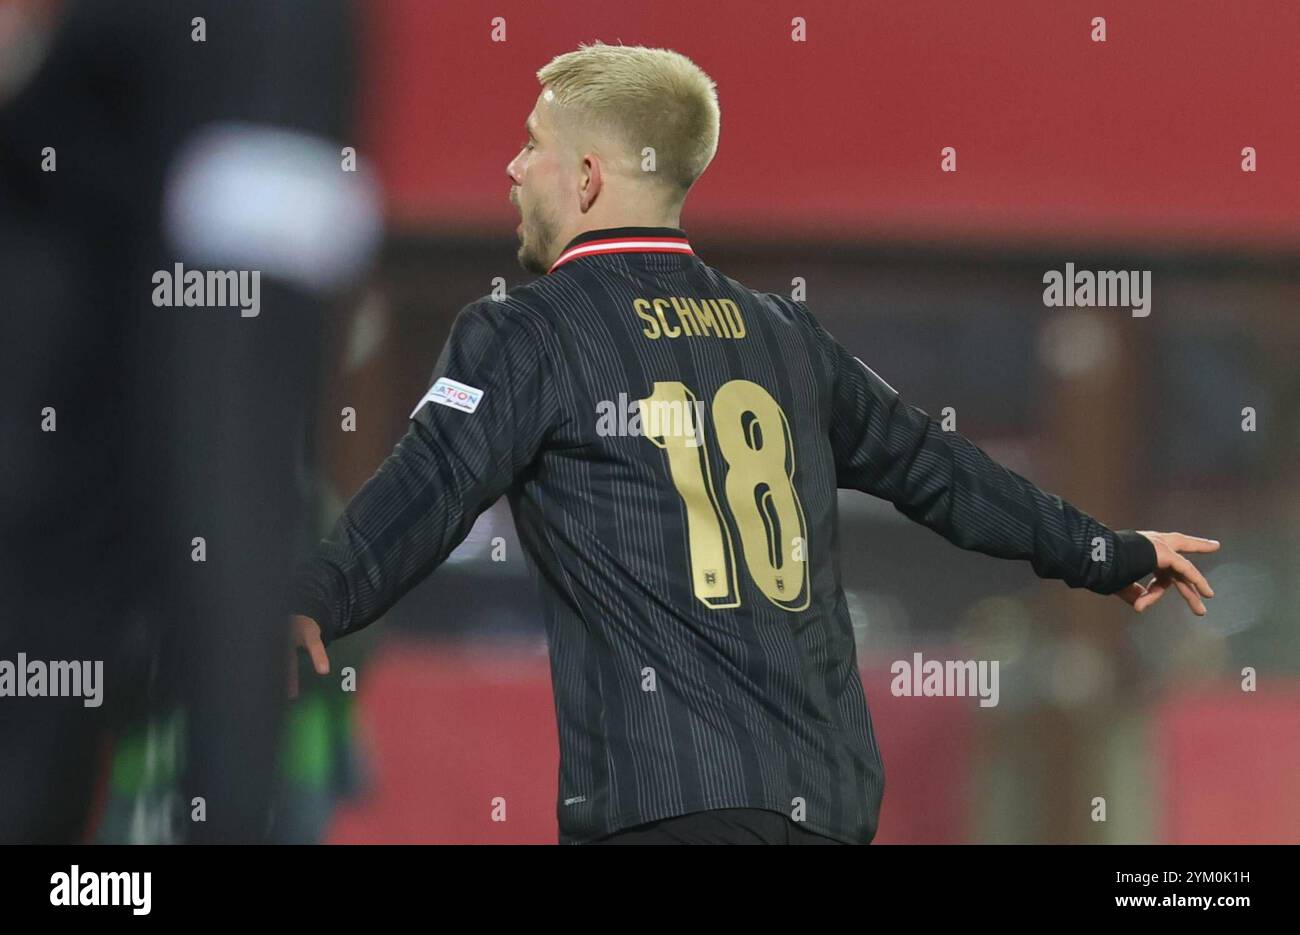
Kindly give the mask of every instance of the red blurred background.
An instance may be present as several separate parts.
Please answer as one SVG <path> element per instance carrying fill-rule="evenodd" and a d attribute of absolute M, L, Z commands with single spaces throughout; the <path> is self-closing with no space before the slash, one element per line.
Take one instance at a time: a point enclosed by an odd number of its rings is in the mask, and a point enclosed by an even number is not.
<path fill-rule="evenodd" d="M 1221 601 L 1227 626 L 1197 630 L 1168 607 L 1135 637 L 1096 601 L 962 555 L 869 513 L 845 541 L 875 567 L 861 593 L 890 592 L 915 610 L 903 630 L 939 657 L 981 633 L 989 596 L 1008 595 L 1033 633 L 1011 629 L 1019 656 L 1047 666 L 1059 683 L 989 719 L 967 699 L 904 699 L 889 694 L 888 660 L 911 653 L 907 634 L 860 645 L 866 688 L 888 773 L 879 842 L 1045 840 L 1300 841 L 1300 687 L 1296 673 L 1294 561 L 1296 438 L 1242 455 L 1234 421 L 1242 401 L 1271 400 L 1271 425 L 1294 423 L 1300 223 L 1300 6 L 1284 0 L 1222 4 L 1158 0 L 1103 9 L 1077 0 L 882 4 L 742 2 L 432 4 L 416 0 L 367 3 L 362 143 L 386 188 L 391 240 L 367 307 L 384 322 L 373 358 L 338 374 L 323 412 L 346 401 L 397 414 L 365 438 L 324 444 L 340 496 L 360 485 L 401 429 L 402 400 L 413 398 L 457 307 L 485 291 L 491 274 L 515 277 L 505 167 L 518 148 L 542 63 L 584 41 L 668 46 L 690 56 L 717 80 L 723 117 L 720 153 L 690 197 L 682 222 L 703 258 L 756 287 L 787 288 L 791 274 L 824 273 L 811 307 L 886 363 L 932 412 L 950 398 L 985 400 L 962 428 L 1019 469 L 1101 516 L 1138 515 L 1223 539 L 1240 564 Z M 336 841 L 555 841 L 556 743 L 547 662 L 539 635 L 488 642 L 475 632 L 437 633 L 456 603 L 434 584 L 417 592 L 364 672 L 360 719 L 374 768 L 368 793 L 338 813 L 329 837 Z M 1085 313 L 1072 337 L 1055 336 L 1036 297 L 1042 272 L 1079 256 L 1159 271 L 1152 330 L 1135 336 L 1123 312 Z M 1103 337 L 1115 351 L 1089 382 L 1052 368 L 1051 341 Z M 964 335 L 990 328 L 993 360 L 968 345 L 956 364 L 944 365 L 925 322 Z M 1235 364 L 1203 360 L 1175 341 L 1187 330 L 1197 346 L 1244 347 Z M 1103 672 L 1080 697 L 1060 687 L 1079 658 Z M 1087 820 L 1093 794 L 1124 802 L 1104 831 Z M 1257 694 L 1239 690 L 1241 667 L 1273 665 Z M 509 822 L 496 825 L 482 818 L 494 795 L 508 798 Z M 1198 426 L 1211 417 L 1230 422 L 1212 444 Z M 883 537 L 903 542 L 897 567 L 878 545 Z M 938 171 L 945 146 L 956 147 L 958 172 Z M 1090 41 L 1093 16 L 1106 15 L 1106 42 Z M 791 42 L 792 16 L 805 17 L 807 42 Z M 505 18 L 506 42 L 488 42 L 495 15 Z M 1258 172 L 1240 170 L 1245 146 L 1257 150 Z M 1188 399 L 1186 380 L 1224 403 Z"/>
<path fill-rule="evenodd" d="M 523 122 L 538 92 L 533 72 L 552 57 L 593 40 L 670 47 L 700 63 L 717 82 L 723 115 L 720 153 L 689 199 L 689 230 L 733 238 L 954 242 L 970 246 L 1034 244 L 1046 236 L 1063 243 L 1134 243 L 1165 251 L 1189 246 L 1293 252 L 1300 243 L 1300 185 L 1294 154 L 1300 150 L 1300 83 L 1296 61 L 1300 6 L 1283 0 L 1223 4 L 1153 0 L 1108 11 L 1083 0 L 1001 0 L 993 5 L 927 0 L 896 4 L 727 0 L 626 4 L 501 2 L 493 6 L 380 0 L 367 4 L 369 89 L 363 111 L 367 141 L 387 187 L 394 221 L 426 229 L 499 236 L 514 226 L 504 173 L 523 136 Z M 940 149 L 957 148 L 958 172 L 939 173 Z M 1243 146 L 1258 150 L 1259 172 L 1240 172 Z M 1107 15 L 1107 41 L 1090 42 L 1092 17 Z M 505 18 L 506 42 L 486 41 L 494 16 Z M 807 42 L 790 41 L 794 15 L 807 20 Z"/>

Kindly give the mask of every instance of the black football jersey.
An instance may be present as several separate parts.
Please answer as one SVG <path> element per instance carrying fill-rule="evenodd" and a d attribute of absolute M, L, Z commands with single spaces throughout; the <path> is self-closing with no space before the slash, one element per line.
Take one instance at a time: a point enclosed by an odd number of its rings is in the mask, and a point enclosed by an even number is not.
<path fill-rule="evenodd" d="M 561 842 L 580 842 L 657 819 L 708 809 L 751 807 L 781 812 L 814 831 L 843 841 L 870 842 L 876 831 L 885 778 L 860 677 L 840 570 L 836 490 L 850 487 L 881 498 L 962 548 L 1028 561 L 1038 575 L 1108 594 L 1155 569 L 1154 547 L 1138 533 L 1110 529 L 990 459 L 975 445 L 903 401 L 890 385 L 823 330 L 802 302 L 749 289 L 701 261 L 679 228 L 621 228 L 582 233 L 569 244 L 548 273 L 506 295 L 474 301 L 461 312 L 404 439 L 354 499 L 299 576 L 294 609 L 317 620 L 329 641 L 369 624 L 446 558 L 485 508 L 505 495 L 538 580 L 551 658 L 560 750 L 558 818 Z"/>

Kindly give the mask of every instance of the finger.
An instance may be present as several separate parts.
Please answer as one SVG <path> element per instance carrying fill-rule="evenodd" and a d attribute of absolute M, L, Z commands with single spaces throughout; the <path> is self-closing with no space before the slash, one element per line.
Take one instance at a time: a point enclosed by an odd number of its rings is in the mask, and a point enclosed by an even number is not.
<path fill-rule="evenodd" d="M 1175 585 L 1193 611 L 1200 616 L 1204 616 L 1207 612 L 1206 608 L 1200 597 L 1192 587 L 1181 579 L 1175 579 Z"/>
<path fill-rule="evenodd" d="M 1169 584 L 1167 580 L 1156 579 L 1146 588 L 1146 593 L 1135 602 L 1134 608 L 1137 612 L 1142 613 L 1161 599 L 1168 590 Z"/>
<path fill-rule="evenodd" d="M 1215 593 L 1200 571 L 1188 560 L 1179 555 L 1171 565 L 1171 569 L 1181 579 L 1195 586 L 1203 597 L 1213 597 Z"/>
<path fill-rule="evenodd" d="M 1170 533 L 1167 540 L 1169 545 L 1179 552 L 1207 553 L 1217 551 L 1221 545 L 1218 540 L 1189 536 L 1179 533 Z"/>
<path fill-rule="evenodd" d="M 316 675 L 328 675 L 330 670 L 329 661 L 324 645 L 319 637 L 312 635 L 305 640 L 305 646 L 311 659 Z"/>
<path fill-rule="evenodd" d="M 1146 589 L 1139 583 L 1135 582 L 1130 584 L 1116 593 L 1122 600 L 1131 605 L 1135 605 L 1137 599 L 1146 593 Z"/>

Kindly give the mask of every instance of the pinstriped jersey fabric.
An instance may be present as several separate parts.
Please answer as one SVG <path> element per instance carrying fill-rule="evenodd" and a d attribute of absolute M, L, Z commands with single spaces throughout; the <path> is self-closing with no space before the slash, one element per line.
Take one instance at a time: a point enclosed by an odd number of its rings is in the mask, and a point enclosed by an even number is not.
<path fill-rule="evenodd" d="M 837 553 L 836 488 L 852 487 L 881 497 L 963 548 L 1029 561 L 1038 575 L 1108 594 L 1154 569 L 1154 549 L 1136 532 L 1115 532 L 994 462 L 962 436 L 947 432 L 831 339 L 800 302 L 747 289 L 687 252 L 583 252 L 499 301 L 481 299 L 462 310 L 407 433 L 298 575 L 294 610 L 316 618 L 329 641 L 372 622 L 448 555 L 492 501 L 506 495 L 539 582 L 550 650 L 560 747 L 558 820 L 562 842 L 582 842 L 635 824 L 711 808 L 758 807 L 790 814 L 810 830 L 846 841 L 869 842 L 876 830 L 885 777 L 858 671 Z M 569 247 L 604 241 L 686 239 L 680 229 L 622 228 L 581 234 Z M 641 398 L 663 405 L 653 422 Z"/>

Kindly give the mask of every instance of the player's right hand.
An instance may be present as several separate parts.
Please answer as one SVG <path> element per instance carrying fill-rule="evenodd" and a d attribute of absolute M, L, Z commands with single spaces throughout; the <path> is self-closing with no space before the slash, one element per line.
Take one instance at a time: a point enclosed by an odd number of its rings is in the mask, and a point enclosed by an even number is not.
<path fill-rule="evenodd" d="M 296 698 L 298 694 L 298 663 L 297 650 L 301 648 L 307 651 L 316 674 L 324 676 L 330 672 L 329 661 L 321 636 L 319 625 L 312 618 L 300 615 L 293 615 L 290 620 L 290 638 L 288 675 L 289 685 L 289 698 Z"/>

